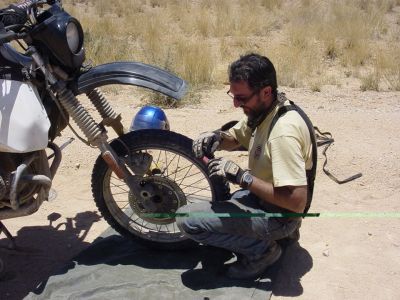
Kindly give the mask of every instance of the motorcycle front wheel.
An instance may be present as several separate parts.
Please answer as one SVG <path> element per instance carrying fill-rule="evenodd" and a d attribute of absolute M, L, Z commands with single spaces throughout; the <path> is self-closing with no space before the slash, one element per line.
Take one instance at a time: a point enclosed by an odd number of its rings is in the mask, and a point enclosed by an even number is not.
<path fill-rule="evenodd" d="M 128 186 L 114 174 L 100 156 L 96 161 L 92 175 L 92 191 L 97 207 L 110 226 L 122 235 L 140 242 L 152 247 L 167 249 L 181 249 L 195 244 L 182 234 L 176 225 L 174 214 L 179 207 L 192 203 L 202 201 L 211 201 L 226 194 L 226 185 L 210 179 L 207 175 L 206 165 L 192 155 L 192 140 L 182 135 L 170 131 L 160 130 L 140 130 L 130 132 L 113 141 L 111 145 L 121 160 L 123 160 L 129 169 L 142 178 L 143 191 L 141 193 L 141 199 L 136 199 L 130 191 Z"/>

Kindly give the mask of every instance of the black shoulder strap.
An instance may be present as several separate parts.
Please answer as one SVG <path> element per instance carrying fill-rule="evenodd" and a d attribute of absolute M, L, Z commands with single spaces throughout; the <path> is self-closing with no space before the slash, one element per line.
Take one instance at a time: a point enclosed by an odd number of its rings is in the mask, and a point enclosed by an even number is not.
<path fill-rule="evenodd" d="M 312 200 L 313 196 L 314 184 L 316 174 L 317 162 L 317 145 L 315 136 L 314 127 L 311 121 L 302 109 L 293 102 L 289 100 L 290 105 L 286 106 L 282 106 L 278 111 L 271 122 L 271 123 L 267 137 L 268 140 L 272 130 L 279 118 L 289 111 L 296 110 L 305 122 L 308 128 L 310 135 L 312 146 L 312 158 L 313 164 L 311 170 L 306 170 L 307 182 L 308 193 L 307 194 L 307 203 L 305 208 L 304 213 L 307 213 L 311 205 Z"/>
<path fill-rule="evenodd" d="M 362 173 L 358 173 L 347 178 L 340 180 L 327 169 L 327 164 L 328 160 L 327 155 L 326 153 L 329 147 L 333 144 L 334 140 L 331 133 L 329 132 L 321 132 L 318 127 L 314 127 L 316 137 L 317 141 L 317 146 L 325 146 L 322 152 L 322 156 L 323 154 L 325 158 L 325 160 L 322 168 L 325 174 L 332 180 L 339 184 L 343 184 L 349 182 L 358 178 L 362 176 Z"/>

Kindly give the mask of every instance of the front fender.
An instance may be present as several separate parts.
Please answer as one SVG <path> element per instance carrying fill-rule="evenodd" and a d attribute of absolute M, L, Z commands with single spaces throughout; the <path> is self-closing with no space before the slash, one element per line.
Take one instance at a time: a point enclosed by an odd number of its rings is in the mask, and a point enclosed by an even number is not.
<path fill-rule="evenodd" d="M 142 63 L 134 62 L 115 62 L 101 65 L 94 67 L 88 71 L 79 76 L 76 82 L 75 90 L 76 94 L 80 94 L 89 92 L 95 88 L 106 85 L 113 84 L 121 84 L 139 86 L 147 88 L 161 93 L 176 99 L 181 99 L 186 92 L 187 86 L 186 82 L 182 79 L 166 71 L 153 66 Z"/>

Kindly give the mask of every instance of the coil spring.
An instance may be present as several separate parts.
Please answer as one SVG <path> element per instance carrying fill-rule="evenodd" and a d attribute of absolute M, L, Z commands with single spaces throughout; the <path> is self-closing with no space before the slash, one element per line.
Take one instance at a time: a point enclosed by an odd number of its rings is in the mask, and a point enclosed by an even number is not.
<path fill-rule="evenodd" d="M 114 119 L 118 117 L 116 113 L 110 105 L 105 97 L 100 90 L 96 89 L 95 89 L 88 93 L 87 94 L 88 98 L 89 98 L 103 119 L 108 118 Z"/>
<path fill-rule="evenodd" d="M 101 130 L 94 120 L 89 114 L 86 110 L 78 101 L 74 95 L 70 90 L 64 88 L 58 93 L 58 97 L 59 101 L 76 123 L 80 129 L 85 135 L 89 141 L 93 141 L 101 134 Z"/>
<path fill-rule="evenodd" d="M 27 0 L 29 1 L 25 1 L 16 5 L 19 8 L 23 10 L 26 10 L 33 5 L 36 1 L 34 0 Z"/>

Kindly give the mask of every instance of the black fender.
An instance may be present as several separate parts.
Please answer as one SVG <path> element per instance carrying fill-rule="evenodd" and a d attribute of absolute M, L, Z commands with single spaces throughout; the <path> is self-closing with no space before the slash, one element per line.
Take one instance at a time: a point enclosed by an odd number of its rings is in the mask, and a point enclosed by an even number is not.
<path fill-rule="evenodd" d="M 136 62 L 112 62 L 94 67 L 79 76 L 76 81 L 73 89 L 77 95 L 80 94 L 89 92 L 98 87 L 111 84 L 121 84 L 138 86 L 150 89 L 161 93 L 167 96 L 177 99 L 181 99 L 187 91 L 187 85 L 185 81 L 169 72 L 148 64 Z"/>

